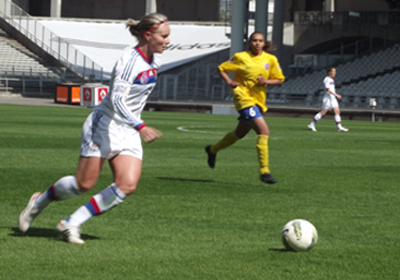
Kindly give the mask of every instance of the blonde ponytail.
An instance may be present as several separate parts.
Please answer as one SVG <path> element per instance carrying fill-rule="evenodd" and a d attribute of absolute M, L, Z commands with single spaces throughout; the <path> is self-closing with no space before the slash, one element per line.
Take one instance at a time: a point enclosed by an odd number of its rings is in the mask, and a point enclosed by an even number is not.
<path fill-rule="evenodd" d="M 138 21 L 132 19 L 128 19 L 126 26 L 129 30 L 131 34 L 139 39 L 146 31 L 155 32 L 160 25 L 168 20 L 168 19 L 165 15 L 158 13 L 153 13 L 147 15 L 143 17 Z"/>

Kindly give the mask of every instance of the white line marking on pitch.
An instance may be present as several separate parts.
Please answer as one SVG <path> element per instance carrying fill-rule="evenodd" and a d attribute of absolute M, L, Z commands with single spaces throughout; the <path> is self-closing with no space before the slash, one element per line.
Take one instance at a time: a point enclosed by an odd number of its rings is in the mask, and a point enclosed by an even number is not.
<path fill-rule="evenodd" d="M 204 126 L 190 126 L 186 127 L 184 126 L 180 126 L 182 127 L 177 127 L 177 131 L 178 130 L 185 132 L 193 132 L 198 133 L 215 134 L 223 134 L 223 132 L 216 132 L 200 130 L 196 130 L 199 128 L 204 128 Z"/>

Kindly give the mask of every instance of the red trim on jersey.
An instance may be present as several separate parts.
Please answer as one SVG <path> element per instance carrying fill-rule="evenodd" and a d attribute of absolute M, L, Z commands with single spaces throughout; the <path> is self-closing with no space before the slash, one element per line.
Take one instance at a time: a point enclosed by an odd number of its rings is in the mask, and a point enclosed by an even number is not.
<path fill-rule="evenodd" d="M 54 183 L 50 188 L 51 195 L 52 197 L 55 201 L 59 201 L 59 200 L 56 195 L 55 192 L 54 187 Z"/>
<path fill-rule="evenodd" d="M 151 77 L 156 76 L 157 74 L 158 69 L 154 68 L 147 70 L 140 73 L 138 75 L 135 80 L 138 79 L 139 79 L 144 75 L 145 75 L 150 78 Z"/>
<path fill-rule="evenodd" d="M 90 200 L 90 202 L 92 205 L 97 215 L 101 214 L 101 212 L 97 204 L 96 200 L 92 197 Z"/>
<path fill-rule="evenodd" d="M 149 63 L 150 65 L 152 63 L 152 59 L 151 62 L 142 51 L 137 47 L 135 48 L 138 52 L 143 58 L 143 59 Z"/>
<path fill-rule="evenodd" d="M 137 129 L 135 130 L 139 131 L 145 127 L 148 126 L 144 123 L 142 124 L 141 124 L 135 128 Z"/>

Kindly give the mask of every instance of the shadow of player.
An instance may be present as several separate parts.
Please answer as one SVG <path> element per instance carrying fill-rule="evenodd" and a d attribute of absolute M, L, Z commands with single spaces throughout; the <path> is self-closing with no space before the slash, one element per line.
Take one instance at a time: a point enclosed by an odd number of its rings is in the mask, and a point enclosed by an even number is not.
<path fill-rule="evenodd" d="M 8 228 L 14 232 L 10 233 L 9 236 L 16 237 L 27 237 L 44 238 L 53 239 L 59 241 L 61 241 L 61 239 L 54 229 L 42 228 L 37 228 L 33 227 L 29 228 L 29 231 L 25 232 L 21 232 L 19 228 L 17 227 Z M 101 238 L 94 236 L 86 234 L 81 234 L 81 239 L 86 240 L 97 240 Z"/>

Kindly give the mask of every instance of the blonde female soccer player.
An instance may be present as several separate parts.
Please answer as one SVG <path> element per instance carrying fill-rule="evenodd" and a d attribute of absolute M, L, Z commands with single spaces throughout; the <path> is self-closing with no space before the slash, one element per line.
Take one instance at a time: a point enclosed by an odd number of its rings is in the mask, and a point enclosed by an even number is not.
<path fill-rule="evenodd" d="M 231 60 L 225 62 L 218 66 L 219 72 L 224 81 L 232 88 L 234 103 L 235 107 L 239 114 L 238 123 L 235 130 L 225 135 L 220 141 L 213 145 L 208 145 L 205 149 L 208 156 L 208 165 L 214 169 L 216 158 L 216 154 L 221 150 L 233 144 L 238 140 L 244 137 L 252 129 L 257 133 L 258 137 L 256 145 L 260 167 L 260 177 L 263 182 L 271 184 L 276 183 L 276 181 L 271 174 L 269 166 L 269 154 L 268 141 L 270 132 L 263 115 L 267 111 L 266 100 L 266 91 L 267 85 L 280 85 L 285 79 L 276 57 L 268 52 L 271 47 L 271 42 L 266 42 L 263 34 L 255 31 L 249 38 L 249 50 L 234 54 Z M 233 82 L 227 74 L 231 72 L 235 72 Z"/>
<path fill-rule="evenodd" d="M 26 232 L 34 219 L 47 205 L 53 201 L 65 200 L 90 190 L 95 185 L 104 162 L 108 160 L 114 180 L 108 187 L 93 196 L 90 200 L 71 215 L 57 224 L 57 230 L 65 241 L 77 244 L 85 243 L 80 236 L 80 226 L 92 217 L 103 213 L 123 202 L 125 197 L 135 191 L 141 174 L 142 164 L 142 150 L 141 139 L 148 143 L 162 137 L 161 132 L 146 125 L 141 118 L 141 113 L 148 97 L 155 86 L 157 78 L 157 71 L 162 63 L 155 53 L 162 53 L 169 42 L 170 28 L 165 15 L 154 13 L 145 16 L 139 21 L 129 20 L 127 26 L 132 35 L 138 38 L 137 46 L 128 51 L 117 61 L 113 71 L 109 93 L 99 106 L 95 107 L 84 123 L 82 132 L 80 158 L 75 176 L 62 177 L 43 193 L 36 193 L 32 195 L 27 206 L 20 215 L 19 219 L 20 231 Z"/>

